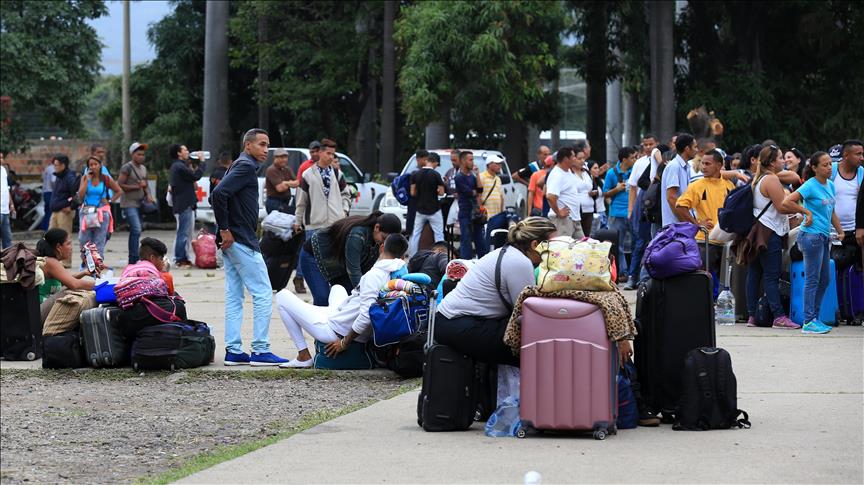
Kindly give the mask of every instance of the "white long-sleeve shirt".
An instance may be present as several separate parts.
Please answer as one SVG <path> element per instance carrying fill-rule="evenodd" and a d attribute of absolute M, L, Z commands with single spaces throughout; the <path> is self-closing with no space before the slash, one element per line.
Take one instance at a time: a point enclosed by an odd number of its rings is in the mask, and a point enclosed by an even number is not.
<path fill-rule="evenodd" d="M 390 279 L 391 273 L 403 267 L 406 263 L 401 259 L 384 259 L 376 262 L 371 269 L 362 276 L 358 288 L 353 289 L 350 295 L 341 303 L 336 311 L 328 319 L 329 326 L 339 335 L 347 335 L 351 329 L 360 336 L 356 341 L 361 342 L 367 341 L 370 330 L 369 308 L 376 301 L 380 290 Z"/>

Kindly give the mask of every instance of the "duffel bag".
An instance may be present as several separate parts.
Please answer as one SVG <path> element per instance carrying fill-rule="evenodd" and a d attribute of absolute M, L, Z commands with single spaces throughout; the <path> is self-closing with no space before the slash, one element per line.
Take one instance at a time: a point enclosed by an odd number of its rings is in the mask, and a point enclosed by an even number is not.
<path fill-rule="evenodd" d="M 117 302 L 121 308 L 127 309 L 137 302 L 143 297 L 151 298 L 158 297 L 168 297 L 168 291 L 167 284 L 158 274 L 157 277 L 122 277 L 115 287 L 114 290 L 116 296 Z"/>
<path fill-rule="evenodd" d="M 79 330 L 75 329 L 64 332 L 43 337 L 42 343 L 43 347 L 42 362 L 42 367 L 50 369 L 77 368 L 87 367 L 88 363 L 86 359 L 82 338 Z"/>
<path fill-rule="evenodd" d="M 96 307 L 96 295 L 94 291 L 86 290 L 65 290 L 64 294 L 56 299 L 48 312 L 47 317 L 43 326 L 43 336 L 56 335 L 77 328 L 79 324 L 79 317 L 83 311 Z"/>
<path fill-rule="evenodd" d="M 663 279 L 699 270 L 702 265 L 699 250 L 695 238 L 696 233 L 699 229 L 697 225 L 686 222 L 678 222 L 662 228 L 646 247 L 643 264 L 652 278 Z"/>
<path fill-rule="evenodd" d="M 374 361 L 365 343 L 354 341 L 350 343 L 345 351 L 341 352 L 334 357 L 330 357 L 326 355 L 326 344 L 316 340 L 315 345 L 316 354 L 314 357 L 314 368 L 318 369 L 341 370 L 362 370 L 371 369 L 375 366 Z"/>
<path fill-rule="evenodd" d="M 576 241 L 569 237 L 564 236 L 552 238 L 548 241 L 541 242 L 536 248 L 541 257 L 537 282 L 541 292 L 552 292 L 562 290 L 580 290 L 609 291 L 613 290 L 611 267 L 609 256 L 612 243 L 593 240 Z"/>
<path fill-rule="evenodd" d="M 200 367 L 208 365 L 213 359 L 215 350 L 215 340 L 210 333 L 209 327 L 203 322 L 188 320 L 180 323 L 169 323 L 145 327 L 138 332 L 132 346 L 131 360 L 134 369 L 161 370 L 172 370 Z"/>

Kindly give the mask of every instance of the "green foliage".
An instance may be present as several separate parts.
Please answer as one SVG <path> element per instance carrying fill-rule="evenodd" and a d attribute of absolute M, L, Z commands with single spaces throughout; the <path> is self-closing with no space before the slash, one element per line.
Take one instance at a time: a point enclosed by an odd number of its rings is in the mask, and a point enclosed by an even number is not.
<path fill-rule="evenodd" d="M 276 2 L 266 1 L 251 1 L 239 4 L 236 15 L 230 21 L 230 53 L 232 67 L 257 70 L 260 62 L 268 71 L 267 97 L 262 101 L 274 110 L 272 115 L 278 118 L 284 144 L 291 146 L 305 146 L 309 141 L 326 135 L 337 140 L 343 147 L 348 144 L 351 132 L 356 128 L 364 105 L 369 94 L 366 87 L 370 77 L 376 80 L 380 73 L 379 63 L 369 63 L 368 46 L 381 44 L 380 18 L 383 10 L 381 2 L 299 1 Z M 267 18 L 266 41 L 259 41 L 258 21 L 261 16 Z"/>
<path fill-rule="evenodd" d="M 82 128 L 80 117 L 86 96 L 94 86 L 100 70 L 101 48 L 95 29 L 85 22 L 108 13 L 103 0 L 74 0 L 50 2 L 19 0 L 3 0 L 0 4 L 0 56 L 4 65 L 0 71 L 0 95 L 11 97 L 12 108 L 4 107 L 4 120 L 10 113 L 13 126 L 16 113 L 35 112 L 49 124 L 55 124 L 74 133 Z M 22 133 L 5 123 L 0 138 L 0 151 L 7 152 L 18 148 L 23 144 Z"/>
<path fill-rule="evenodd" d="M 453 112 L 454 132 L 458 134 L 473 134 L 479 139 L 491 142 L 497 133 L 502 133 L 507 116 L 548 129 L 558 117 L 554 94 L 547 91 L 548 83 L 558 76 L 557 52 L 560 34 L 564 26 L 564 14 L 558 2 L 520 1 L 503 2 L 483 1 L 425 1 L 403 6 L 395 31 L 396 41 L 402 53 L 398 78 L 403 97 L 402 109 L 410 122 L 422 125 L 439 118 L 441 106 L 449 107 Z"/>

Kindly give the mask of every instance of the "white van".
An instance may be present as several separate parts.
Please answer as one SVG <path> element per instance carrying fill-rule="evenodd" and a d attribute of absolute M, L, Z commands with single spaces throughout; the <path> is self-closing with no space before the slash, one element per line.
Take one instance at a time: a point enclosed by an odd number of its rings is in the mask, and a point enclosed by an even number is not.
<path fill-rule="evenodd" d="M 389 191 L 389 187 L 371 181 L 371 174 L 367 174 L 361 171 L 347 155 L 337 152 L 336 155 L 340 163 L 340 168 L 354 195 L 350 215 L 366 215 L 376 208 L 384 196 L 385 192 Z M 196 219 L 202 222 L 215 223 L 215 218 L 208 199 L 210 194 L 209 174 L 198 180 L 197 184 L 198 206 Z M 265 182 L 264 174 L 267 168 L 272 164 L 273 153 L 278 147 L 270 147 L 267 159 L 259 166 L 258 173 L 259 203 L 259 220 L 263 219 L 266 214 L 265 206 L 266 196 L 264 188 Z M 288 164 L 296 174 L 301 163 L 310 158 L 308 148 L 282 148 L 288 152 L 289 159 Z M 213 167 L 208 166 L 208 170 Z M 293 194 L 295 189 L 291 189 Z"/>
<path fill-rule="evenodd" d="M 517 183 L 512 180 L 512 174 L 506 160 L 501 152 L 492 150 L 476 149 L 461 149 L 472 152 L 474 156 L 474 164 L 480 172 L 486 170 L 486 158 L 492 155 L 496 155 L 504 160 L 501 171 L 499 175 L 502 183 L 505 207 L 514 208 L 517 214 L 524 214 L 527 201 L 527 187 L 523 184 Z M 380 204 L 380 208 L 382 212 L 395 214 L 399 217 L 404 228 L 406 222 L 407 206 L 401 205 L 389 188 Z M 443 178 L 447 171 L 453 167 L 450 156 L 452 149 L 429 150 L 438 154 L 441 162 L 437 170 Z M 447 207 L 456 208 L 458 205 L 452 204 L 453 198 L 449 195 L 442 197 L 442 207 L 445 207 L 444 220 L 452 223 L 454 219 L 453 214 L 448 218 Z M 399 174 L 410 173 L 417 169 L 416 156 L 412 155 Z"/>

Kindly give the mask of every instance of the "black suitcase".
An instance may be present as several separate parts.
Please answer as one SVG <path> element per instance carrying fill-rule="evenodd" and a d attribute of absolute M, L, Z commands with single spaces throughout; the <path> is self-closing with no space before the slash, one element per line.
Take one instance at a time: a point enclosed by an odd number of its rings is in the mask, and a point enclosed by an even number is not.
<path fill-rule="evenodd" d="M 129 363 L 129 347 L 119 322 L 121 310 L 115 306 L 100 306 L 83 312 L 80 318 L 81 330 L 88 363 L 94 368 L 123 366 Z"/>
<path fill-rule="evenodd" d="M 418 423 L 425 431 L 455 431 L 468 429 L 474 421 L 477 408 L 477 401 L 475 393 L 476 368 L 473 359 L 447 346 L 434 343 L 434 324 L 436 308 L 435 302 L 437 295 L 433 292 L 426 353 L 423 368 L 423 379 L 417 407 Z"/>
<path fill-rule="evenodd" d="M 24 290 L 20 283 L 0 283 L 0 299 L 2 299 L 2 312 L 0 312 L 0 354 L 7 360 L 27 360 L 31 361 L 41 357 L 42 349 L 42 324 L 38 288 Z"/>
<path fill-rule="evenodd" d="M 661 280 L 650 279 L 640 284 L 637 296 L 636 319 L 638 333 L 634 341 L 635 362 L 640 379 L 641 390 L 646 403 L 654 412 L 663 412 L 666 420 L 676 411 L 680 395 L 682 371 L 686 354 L 693 349 L 716 346 L 713 294 L 713 281 L 707 271 L 699 271 Z"/>
<path fill-rule="evenodd" d="M 42 367 L 51 369 L 76 368 L 87 367 L 87 360 L 80 331 L 76 329 L 54 335 L 43 336 L 43 350 Z"/>

